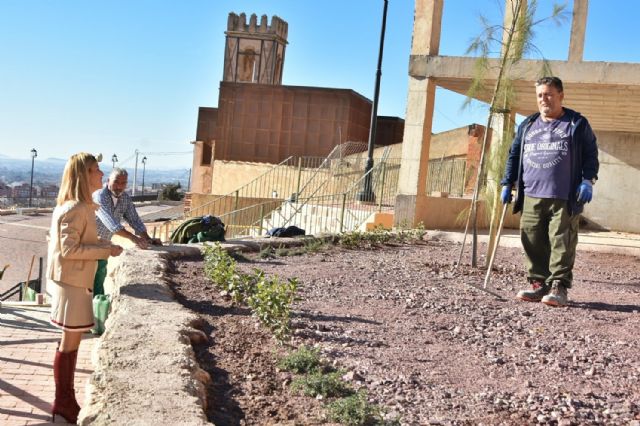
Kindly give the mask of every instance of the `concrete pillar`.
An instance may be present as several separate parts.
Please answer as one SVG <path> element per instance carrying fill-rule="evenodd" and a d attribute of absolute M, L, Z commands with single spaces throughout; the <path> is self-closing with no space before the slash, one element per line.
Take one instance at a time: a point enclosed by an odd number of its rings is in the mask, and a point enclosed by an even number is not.
<path fill-rule="evenodd" d="M 588 0 L 574 0 L 573 5 L 573 13 L 569 48 L 568 59 L 569 62 L 581 62 L 583 59 L 584 46 L 588 8 Z"/>
<path fill-rule="evenodd" d="M 435 83 L 432 79 L 409 75 L 408 96 L 398 189 L 395 205 L 395 226 L 404 224 L 412 226 L 417 225 L 419 217 L 425 214 L 426 204 L 426 186 L 435 96 Z M 414 18 L 414 23 L 411 56 L 437 56 L 439 49 L 443 4 L 443 0 L 416 0 Z"/>

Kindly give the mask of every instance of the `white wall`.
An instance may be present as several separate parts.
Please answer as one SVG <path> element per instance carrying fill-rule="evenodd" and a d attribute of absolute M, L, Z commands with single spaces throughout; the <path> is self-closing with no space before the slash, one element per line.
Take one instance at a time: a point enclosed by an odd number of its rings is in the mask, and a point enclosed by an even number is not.
<path fill-rule="evenodd" d="M 600 166 L 599 179 L 594 188 L 594 200 L 585 206 L 584 217 L 610 230 L 628 232 L 640 232 L 640 134 L 635 134 L 612 132 L 605 132 L 595 130 L 598 140 Z"/>

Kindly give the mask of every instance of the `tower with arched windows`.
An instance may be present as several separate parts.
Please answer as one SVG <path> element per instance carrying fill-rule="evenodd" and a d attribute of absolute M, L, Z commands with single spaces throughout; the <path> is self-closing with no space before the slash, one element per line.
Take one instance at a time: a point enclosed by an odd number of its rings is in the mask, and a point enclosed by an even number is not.
<path fill-rule="evenodd" d="M 287 41 L 288 23 L 276 16 L 272 16 L 271 25 L 268 24 L 266 15 L 262 15 L 258 26 L 256 14 L 251 14 L 248 25 L 245 12 L 240 14 L 229 13 L 226 35 L 223 81 L 230 82 L 242 82 L 275 85 L 282 85 L 283 65 Z"/>

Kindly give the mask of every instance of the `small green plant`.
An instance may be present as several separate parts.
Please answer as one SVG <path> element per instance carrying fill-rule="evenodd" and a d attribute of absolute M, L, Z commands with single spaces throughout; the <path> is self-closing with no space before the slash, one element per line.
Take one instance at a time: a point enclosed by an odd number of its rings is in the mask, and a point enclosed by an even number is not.
<path fill-rule="evenodd" d="M 252 275 L 237 273 L 235 260 L 217 243 L 212 246 L 207 245 L 204 250 L 205 264 L 205 272 L 215 286 L 223 290 L 236 303 L 245 303 L 250 307 L 254 316 L 264 325 L 271 330 L 278 341 L 283 341 L 290 333 L 290 312 L 298 287 L 298 282 L 295 278 L 282 281 L 277 277 L 270 278 L 265 275 L 263 271 L 256 269 Z"/>
<path fill-rule="evenodd" d="M 205 266 L 205 274 L 208 276 L 215 286 L 227 293 L 235 303 L 240 303 L 244 302 L 249 283 L 236 270 L 236 262 L 217 242 L 214 246 L 207 245 L 204 250 Z"/>
<path fill-rule="evenodd" d="M 423 238 L 426 233 L 426 229 L 423 222 L 420 222 L 417 227 L 413 228 L 406 227 L 406 221 L 398 229 L 396 236 L 397 240 L 401 243 L 410 242 L 423 241 Z"/>
<path fill-rule="evenodd" d="M 257 270 L 252 278 L 253 282 L 251 294 L 247 297 L 246 302 L 252 310 L 253 315 L 257 317 L 261 323 L 271 330 L 276 338 L 281 341 L 285 339 L 290 333 L 290 315 L 291 305 L 295 299 L 298 286 L 298 280 L 293 278 L 282 281 L 277 277 L 267 277 L 263 271 Z"/>
<path fill-rule="evenodd" d="M 326 244 L 322 239 L 314 238 L 310 238 L 304 241 L 304 247 L 306 252 L 311 253 L 315 253 L 320 251 L 324 249 L 326 245 Z"/>
<path fill-rule="evenodd" d="M 351 249 L 353 249 L 361 246 L 364 238 L 362 232 L 355 230 L 357 231 L 347 232 L 340 235 L 338 243 L 342 246 Z"/>
<path fill-rule="evenodd" d="M 351 249 L 362 247 L 369 247 L 387 244 L 393 238 L 391 233 L 387 230 L 380 226 L 371 231 L 364 232 L 358 231 L 347 232 L 340 235 L 339 244 L 344 247 Z"/>
<path fill-rule="evenodd" d="M 384 421 L 381 409 L 377 406 L 368 402 L 366 393 L 363 390 L 358 392 L 350 396 L 336 400 L 328 404 L 329 418 L 331 421 L 350 426 L 380 425 L 393 424 Z"/>
<path fill-rule="evenodd" d="M 369 237 L 369 241 L 374 244 L 385 244 L 390 243 L 388 242 L 394 238 L 391 233 L 381 225 L 377 225 L 371 232 L 367 233 Z"/>
<path fill-rule="evenodd" d="M 304 395 L 314 397 L 321 395 L 324 397 L 340 397 L 349 395 L 353 393 L 352 388 L 341 379 L 343 372 L 337 371 L 326 373 L 318 371 L 296 378 L 292 383 L 292 389 L 303 393 Z"/>
<path fill-rule="evenodd" d="M 276 256 L 284 257 L 289 256 L 290 252 L 290 250 L 286 247 L 284 245 L 280 245 L 275 251 Z"/>
<path fill-rule="evenodd" d="M 234 260 L 241 263 L 246 262 L 251 262 L 251 260 L 241 252 L 239 251 L 234 251 L 229 253 L 229 256 Z"/>
<path fill-rule="evenodd" d="M 322 368 L 319 352 L 319 349 L 315 349 L 302 345 L 297 350 L 290 353 L 279 361 L 278 366 L 280 369 L 298 374 L 303 374 L 318 371 Z"/>
<path fill-rule="evenodd" d="M 259 257 L 262 259 L 266 259 L 275 257 L 275 252 L 273 248 L 269 245 L 264 245 L 266 246 L 262 247 L 259 253 Z"/>

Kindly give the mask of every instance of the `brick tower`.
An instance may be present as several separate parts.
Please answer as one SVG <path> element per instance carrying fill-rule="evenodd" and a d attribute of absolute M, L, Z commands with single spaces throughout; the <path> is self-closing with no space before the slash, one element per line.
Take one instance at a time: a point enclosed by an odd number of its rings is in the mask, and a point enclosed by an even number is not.
<path fill-rule="evenodd" d="M 262 14 L 260 23 L 258 27 L 256 14 L 252 14 L 247 25 L 245 12 L 240 14 L 230 13 L 228 19 L 224 63 L 223 81 L 234 82 L 248 82 L 261 84 L 278 85 L 282 84 L 283 65 L 287 41 L 288 23 L 276 16 L 272 16 L 271 25 L 267 25 L 267 16 Z"/>

